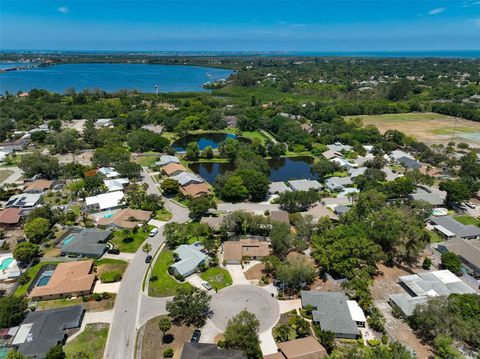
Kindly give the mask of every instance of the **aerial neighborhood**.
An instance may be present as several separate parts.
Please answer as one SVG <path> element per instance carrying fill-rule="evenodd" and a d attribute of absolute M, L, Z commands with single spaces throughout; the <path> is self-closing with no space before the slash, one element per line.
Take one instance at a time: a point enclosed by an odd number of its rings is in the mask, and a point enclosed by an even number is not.
<path fill-rule="evenodd" d="M 136 359 L 165 358 L 192 359 L 449 358 L 477 358 L 480 354 L 480 148 L 472 129 L 480 133 L 480 107 L 470 97 L 480 91 L 478 80 L 479 62 L 472 59 L 469 65 L 453 59 L 436 62 L 417 59 L 364 60 L 354 63 L 347 59 L 234 57 L 184 58 L 185 64 L 223 67 L 232 71 L 228 78 L 207 84 L 203 92 L 147 93 L 131 91 L 71 90 L 61 94 L 40 89 L 2 95 L 0 99 L 0 358 Z M 101 56 L 85 55 L 83 62 L 109 62 Z M 61 59 L 54 54 L 44 66 L 54 66 Z M 127 61 L 141 61 L 132 54 Z"/>

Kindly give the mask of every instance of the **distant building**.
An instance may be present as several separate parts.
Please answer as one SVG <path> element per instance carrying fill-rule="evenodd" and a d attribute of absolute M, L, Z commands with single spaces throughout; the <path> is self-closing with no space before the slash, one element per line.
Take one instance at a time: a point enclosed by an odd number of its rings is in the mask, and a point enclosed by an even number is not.
<path fill-rule="evenodd" d="M 325 182 L 325 186 L 329 191 L 334 192 L 339 192 L 341 191 L 346 187 L 353 185 L 353 181 L 348 177 L 330 177 L 332 178 L 328 178 Z"/>
<path fill-rule="evenodd" d="M 447 252 L 451 252 L 457 254 L 461 259 L 463 263 L 464 270 L 468 273 L 475 277 L 480 278 L 480 240 L 467 240 L 459 238 L 455 238 L 444 242 L 440 243 L 436 246 L 438 250 L 443 253 Z"/>
<path fill-rule="evenodd" d="M 419 169 L 422 167 L 421 163 L 415 160 L 404 156 L 397 159 L 397 163 L 401 164 L 401 165 L 407 169 Z"/>
<path fill-rule="evenodd" d="M 216 344 L 196 343 L 186 343 L 183 348 L 182 353 L 180 359 L 247 359 L 243 352 L 238 350 L 232 350 L 220 349 Z"/>
<path fill-rule="evenodd" d="M 112 191 L 114 192 L 109 192 L 85 198 L 86 206 L 88 210 L 102 210 L 100 211 L 115 209 L 122 207 L 124 205 L 123 203 L 124 195 L 123 191 Z"/>
<path fill-rule="evenodd" d="M 80 328 L 82 322 L 84 311 L 81 305 L 71 306 L 46 310 L 28 312 L 25 318 L 19 327 L 11 345 L 19 349 L 17 350 L 28 358 L 45 358 L 46 354 L 50 349 L 58 344 L 65 344 L 67 337 L 67 330 Z"/>
<path fill-rule="evenodd" d="M 278 349 L 278 353 L 267 355 L 264 356 L 264 359 L 320 359 L 328 356 L 326 349 L 312 336 L 308 336 L 306 337 L 279 343 L 277 343 Z"/>
<path fill-rule="evenodd" d="M 412 315 L 417 305 L 424 304 L 432 297 L 443 296 L 447 296 L 454 293 L 463 294 L 475 293 L 475 291 L 456 276 L 448 270 L 439 270 L 441 271 L 428 272 L 403 276 L 399 278 L 401 286 L 405 289 L 404 293 L 390 295 L 390 301 L 399 307 L 406 316 Z"/>
<path fill-rule="evenodd" d="M 179 275 L 185 278 L 186 277 L 192 274 L 197 270 L 199 266 L 206 263 L 208 259 L 208 256 L 202 252 L 203 247 L 200 243 L 196 243 L 191 245 L 181 245 L 173 251 L 179 257 L 179 261 L 176 262 L 170 266 L 170 267 L 176 275 Z"/>
<path fill-rule="evenodd" d="M 309 305 L 315 308 L 312 313 L 313 317 L 313 322 L 319 324 L 322 330 L 333 332 L 336 338 L 356 339 L 360 335 L 358 327 L 365 327 L 366 318 L 362 310 L 355 301 L 350 300 L 343 293 L 337 292 L 305 291 L 301 291 L 301 295 L 302 307 L 304 308 Z"/>
<path fill-rule="evenodd" d="M 458 237 L 466 239 L 478 239 L 480 236 L 480 227 L 473 225 L 465 225 L 459 222 L 450 216 L 431 216 L 429 220 L 432 224 L 435 230 L 437 230 L 441 235 L 447 239 Z"/>
<path fill-rule="evenodd" d="M 175 163 L 179 164 L 180 162 L 181 161 L 177 158 L 179 157 L 168 155 L 161 155 L 159 161 L 155 162 L 155 165 L 159 167 L 161 167 L 167 165 L 171 163 Z"/>
<path fill-rule="evenodd" d="M 347 170 L 358 166 L 357 164 L 353 163 L 353 164 L 351 163 L 347 160 L 343 158 L 338 157 L 334 157 L 336 158 L 331 159 L 332 162 L 337 164 L 338 165 L 342 168 Z"/>
<path fill-rule="evenodd" d="M 396 162 L 401 158 L 404 157 L 408 158 L 412 160 L 415 160 L 415 158 L 410 154 L 400 150 L 394 150 L 388 156 L 391 161 Z"/>
<path fill-rule="evenodd" d="M 111 127 L 113 126 L 112 119 L 99 119 L 95 121 L 95 126 L 99 128 L 104 128 Z"/>
<path fill-rule="evenodd" d="M 315 190 L 317 191 L 322 189 L 323 188 L 321 184 L 318 181 L 314 180 L 301 179 L 299 180 L 292 180 L 288 182 L 293 191 L 304 191 Z"/>
<path fill-rule="evenodd" d="M 326 146 L 331 150 L 339 152 L 348 152 L 352 151 L 353 147 L 349 145 L 344 145 L 339 142 L 336 142 L 336 143 L 328 145 Z"/>
<path fill-rule="evenodd" d="M 342 158 L 343 156 L 340 152 L 330 149 L 322 153 L 322 156 L 329 160 L 336 158 Z"/>
<path fill-rule="evenodd" d="M 292 190 L 283 182 L 271 182 L 269 186 L 269 194 L 272 195 L 279 194 L 290 191 Z"/>

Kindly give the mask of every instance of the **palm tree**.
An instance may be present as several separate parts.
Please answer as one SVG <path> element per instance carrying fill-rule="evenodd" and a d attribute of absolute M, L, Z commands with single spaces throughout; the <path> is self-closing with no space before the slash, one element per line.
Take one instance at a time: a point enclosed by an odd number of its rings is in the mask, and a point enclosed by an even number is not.
<path fill-rule="evenodd" d="M 152 248 L 151 244 L 147 243 L 145 243 L 142 249 L 143 251 L 144 252 L 148 254 L 149 254 L 149 253 L 152 249 Z"/>
<path fill-rule="evenodd" d="M 164 337 L 166 333 L 171 327 L 171 323 L 169 319 L 164 317 L 160 319 L 158 324 L 159 328 L 159 329 L 162 333 L 161 343 L 163 346 Z"/>

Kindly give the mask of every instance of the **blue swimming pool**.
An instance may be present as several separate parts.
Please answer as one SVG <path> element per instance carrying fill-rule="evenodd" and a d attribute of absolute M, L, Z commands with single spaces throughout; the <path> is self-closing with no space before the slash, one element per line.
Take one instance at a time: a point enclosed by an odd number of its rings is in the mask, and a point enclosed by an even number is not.
<path fill-rule="evenodd" d="M 60 247 L 63 247 L 69 244 L 74 240 L 76 239 L 76 236 L 75 235 L 71 235 L 62 240 L 61 244 L 60 242 Z"/>
<path fill-rule="evenodd" d="M 15 259 L 11 257 L 9 258 L 5 258 L 0 264 L 0 271 L 5 269 L 9 267 L 9 266 L 14 260 Z"/>
<path fill-rule="evenodd" d="M 45 271 L 38 279 L 35 285 L 36 286 L 44 286 L 48 284 L 52 275 L 53 275 L 53 270 L 49 271 Z"/>

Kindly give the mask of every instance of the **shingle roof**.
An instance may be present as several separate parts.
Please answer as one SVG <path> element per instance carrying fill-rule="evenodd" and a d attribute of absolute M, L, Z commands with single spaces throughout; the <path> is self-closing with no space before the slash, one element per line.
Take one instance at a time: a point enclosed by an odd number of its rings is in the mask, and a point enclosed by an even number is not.
<path fill-rule="evenodd" d="M 83 309 L 80 305 L 39 311 L 29 312 L 20 327 L 14 340 L 14 345 L 19 347 L 20 352 L 29 357 L 34 357 L 43 358 L 48 350 L 64 340 L 65 330 L 80 327 L 83 315 Z"/>
<path fill-rule="evenodd" d="M 349 186 L 353 184 L 351 178 L 347 177 L 331 177 L 326 180 L 325 185 L 328 189 L 333 190 L 340 190 L 344 188 L 345 186 Z"/>
<path fill-rule="evenodd" d="M 274 194 L 278 193 L 279 194 L 285 192 L 291 191 L 291 189 L 283 182 L 272 182 L 269 186 L 269 192 L 270 194 Z"/>
<path fill-rule="evenodd" d="M 405 167 L 411 169 L 417 169 L 421 168 L 421 164 L 419 162 L 408 157 L 403 156 L 403 157 L 398 158 L 397 161 Z"/>
<path fill-rule="evenodd" d="M 114 215 L 109 218 L 100 218 L 97 223 L 101 226 L 106 226 L 110 225 L 123 228 L 134 228 L 138 226 L 140 222 L 144 222 L 149 220 L 152 214 L 152 211 L 146 211 L 127 208 L 116 211 Z M 136 221 L 129 221 L 133 217 Z"/>
<path fill-rule="evenodd" d="M 315 190 L 319 190 L 322 189 L 322 186 L 318 181 L 314 180 L 300 179 L 298 180 L 291 180 L 288 182 L 293 190 L 303 191 L 307 191 L 311 189 Z"/>
<path fill-rule="evenodd" d="M 178 172 L 186 172 L 187 170 L 184 166 L 178 163 L 171 162 L 162 167 L 161 170 L 162 171 L 168 176 L 170 176 L 175 173 Z"/>
<path fill-rule="evenodd" d="M 204 182 L 202 178 L 195 174 L 190 172 L 182 172 L 172 177 L 175 180 L 182 186 L 184 186 L 190 183 L 200 183 Z"/>
<path fill-rule="evenodd" d="M 91 228 L 74 228 L 65 235 L 59 246 L 61 248 L 62 254 L 78 255 L 97 258 L 103 255 L 107 249 L 106 241 L 111 234 L 110 231 Z M 71 239 L 66 244 L 62 245 L 62 242 L 67 239 Z"/>
<path fill-rule="evenodd" d="M 0 211 L 0 224 L 16 224 L 20 221 L 21 217 L 21 209 L 19 208 L 7 208 L 5 209 Z"/>
<path fill-rule="evenodd" d="M 181 245 L 173 251 L 179 256 L 180 260 L 171 265 L 171 267 L 175 268 L 178 273 L 183 276 L 187 275 L 193 271 L 204 261 L 209 257 L 200 251 L 203 247 L 197 244 L 192 245 Z"/>
<path fill-rule="evenodd" d="M 322 330 L 326 330 L 331 331 L 336 334 L 358 335 L 359 332 L 355 323 L 352 319 L 347 302 L 348 298 L 343 293 L 335 292 L 303 291 L 301 293 L 302 306 L 310 305 L 317 309 L 312 312 L 314 321 L 319 323 Z"/>
<path fill-rule="evenodd" d="M 273 221 L 275 221 L 290 224 L 289 216 L 288 212 L 280 210 L 272 210 L 274 211 L 270 211 L 270 219 Z"/>
<path fill-rule="evenodd" d="M 278 347 L 285 356 L 285 357 L 289 359 L 293 359 L 322 358 L 327 356 L 327 352 L 325 348 L 312 336 L 307 337 L 293 340 L 280 343 L 277 344 Z"/>
<path fill-rule="evenodd" d="M 264 257 L 270 255 L 270 250 L 268 242 L 264 241 L 249 239 L 244 239 L 237 241 L 227 241 L 223 243 L 223 258 L 228 261 L 241 261 L 243 257 Z"/>
<path fill-rule="evenodd" d="M 176 156 L 166 155 L 161 155 L 159 161 L 158 161 L 154 163 L 158 166 L 163 166 L 169 163 L 180 163 L 180 161 Z"/>
<path fill-rule="evenodd" d="M 439 206 L 443 205 L 444 201 L 438 194 L 428 192 L 420 188 L 418 188 L 415 193 L 411 194 L 410 197 L 414 200 L 419 200 L 424 201 L 434 206 Z"/>
<path fill-rule="evenodd" d="M 211 194 L 211 190 L 209 186 L 205 183 L 193 183 L 180 187 L 180 192 L 181 190 L 182 194 L 188 197 L 192 197 L 194 198 L 199 197 L 203 195 L 207 195 Z"/>
<path fill-rule="evenodd" d="M 445 247 L 448 251 L 456 254 L 462 258 L 463 260 L 476 267 L 478 272 L 480 269 L 480 240 L 467 240 L 459 238 L 455 238 L 439 244 L 437 245 L 440 246 Z"/>
<path fill-rule="evenodd" d="M 47 180 L 43 179 L 41 179 L 29 183 L 25 188 L 25 191 L 43 191 L 51 188 L 54 183 L 54 181 Z"/>
<path fill-rule="evenodd" d="M 449 216 L 441 216 L 437 217 L 433 216 L 429 218 L 431 222 L 444 228 L 455 235 L 462 238 L 480 236 L 480 228 L 474 225 L 465 225 L 457 221 L 453 218 Z"/>
<path fill-rule="evenodd" d="M 196 343 L 186 343 L 183 348 L 181 359 L 246 359 L 246 357 L 241 351 L 235 350 L 231 350 L 219 349 L 216 344 Z"/>

